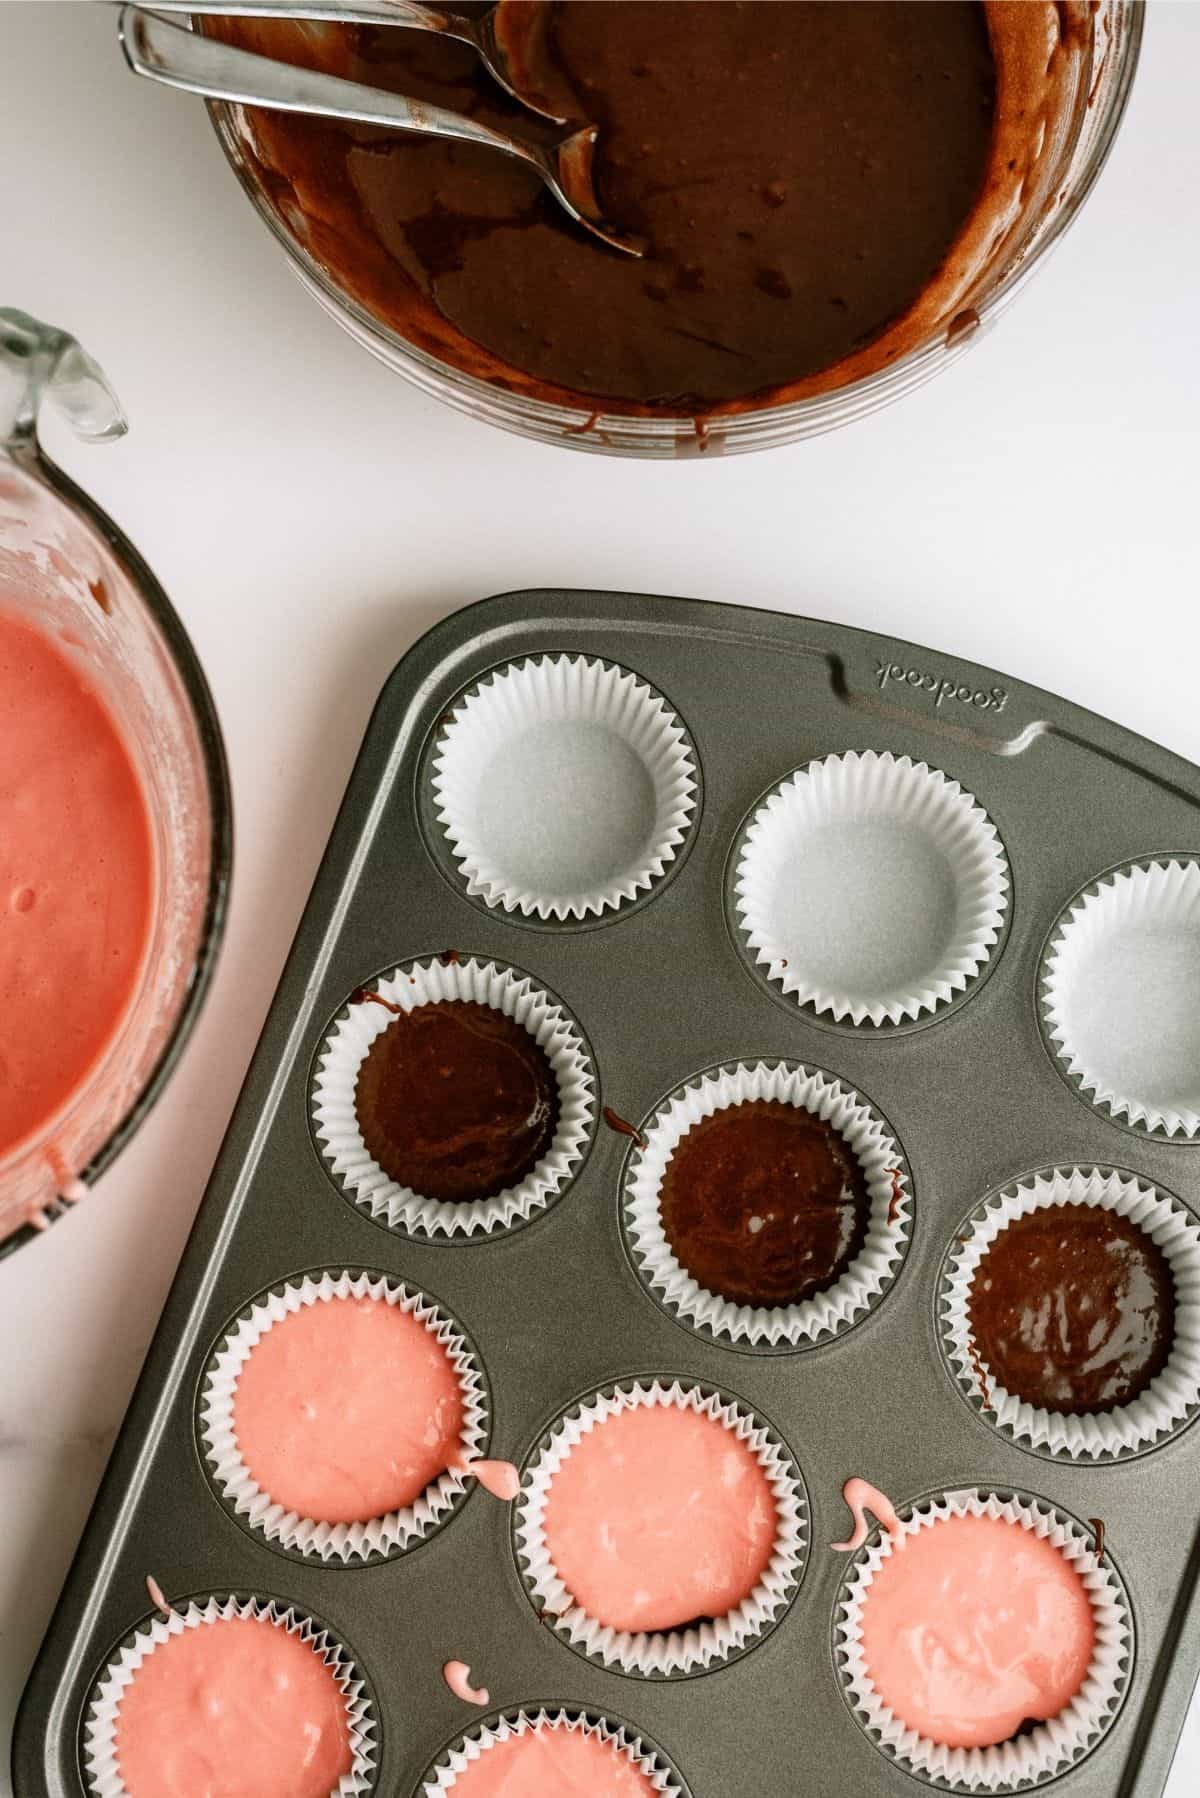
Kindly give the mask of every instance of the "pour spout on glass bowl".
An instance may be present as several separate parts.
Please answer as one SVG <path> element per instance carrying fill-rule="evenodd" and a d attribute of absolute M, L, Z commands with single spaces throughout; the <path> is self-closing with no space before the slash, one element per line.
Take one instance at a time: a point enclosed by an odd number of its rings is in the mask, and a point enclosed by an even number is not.
<path fill-rule="evenodd" d="M 124 435 L 128 427 L 121 405 L 99 366 L 72 335 L 43 323 L 16 309 L 0 308 L 0 446 L 15 459 L 27 459 L 34 455 L 38 412 L 43 399 L 53 402 L 82 441 L 110 442 Z"/>
<path fill-rule="evenodd" d="M 570 217 L 608 247 L 636 258 L 645 253 L 643 245 L 605 220 L 595 191 L 593 173 L 596 127 L 574 128 L 545 147 L 526 143 L 451 111 L 336 76 L 283 63 L 182 28 L 136 5 L 126 5 L 119 16 L 119 36 L 127 62 L 134 73 L 209 99 L 308 114 L 464 142 L 495 150 L 532 168 Z"/>

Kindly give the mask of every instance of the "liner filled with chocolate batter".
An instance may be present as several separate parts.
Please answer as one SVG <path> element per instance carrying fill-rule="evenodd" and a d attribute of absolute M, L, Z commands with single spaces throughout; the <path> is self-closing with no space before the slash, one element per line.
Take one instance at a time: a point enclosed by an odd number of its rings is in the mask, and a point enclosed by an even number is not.
<path fill-rule="evenodd" d="M 594 1070 L 576 1023 L 552 997 L 511 967 L 451 950 L 389 971 L 353 993 L 321 1045 L 314 1072 L 311 1121 L 323 1160 L 344 1191 L 371 1216 L 415 1236 L 436 1240 L 468 1239 L 511 1230 L 540 1215 L 560 1194 L 583 1155 L 594 1124 Z"/>
<path fill-rule="evenodd" d="M 812 1066 L 746 1060 L 691 1078 L 658 1104 L 629 1160 L 621 1205 L 626 1250 L 642 1284 L 671 1316 L 708 1339 L 774 1352 L 827 1341 L 858 1322 L 883 1301 L 904 1261 L 911 1230 L 911 1178 L 906 1159 L 889 1126 L 863 1095 Z"/>
<path fill-rule="evenodd" d="M 597 125 L 596 185 L 605 213 L 646 246 L 639 261 L 606 249 L 569 222 L 530 171 L 478 147 L 266 111 L 214 108 L 218 132 L 248 191 L 321 299 L 359 339 L 420 384 L 494 423 L 579 446 L 653 455 L 700 447 L 750 448 L 825 429 L 907 389 L 958 352 L 1070 218 L 1092 183 L 1118 124 L 1136 58 L 1141 12 L 1123 0 L 856 1 L 557 0 L 542 7 L 544 71 L 563 115 Z M 241 46 L 464 112 L 511 134 L 549 142 L 558 129 L 509 101 L 467 47 L 401 29 L 235 20 L 207 24 Z"/>
<path fill-rule="evenodd" d="M 116 1646 L 148 1627 L 147 1573 L 168 1606 L 235 1586 L 329 1627 L 375 1694 L 378 1798 L 444 1798 L 441 1774 L 499 1719 L 545 1710 L 650 1745 L 683 1798 L 902 1798 L 920 1790 L 1159 1798 L 1200 1657 L 1200 1574 L 1190 1502 L 1200 1471 L 1200 1155 L 1196 1141 L 1105 1110 L 1067 1080 L 1037 1007 L 1057 918 L 1113 864 L 1199 870 L 1200 769 L 1058 697 L 940 652 L 809 619 L 651 596 L 554 591 L 512 594 L 447 618 L 408 654 L 381 697 L 233 1121 L 17 1727 L 14 1783 L 22 1798 L 124 1798 L 91 1782 L 79 1752 Z M 833 1016 L 748 953 L 735 881 L 746 821 L 801 766 L 867 754 L 942 771 L 994 821 L 1012 872 L 1012 921 L 957 993 L 916 1016 Z M 1078 1548 L 1100 1644 L 1079 1708 L 1029 1712 L 1005 1740 L 980 1740 L 978 1761 L 931 1736 L 918 1755 L 857 1701 L 848 1668 L 843 1488 L 880 1486 L 905 1520 L 969 1493 L 1029 1509 Z M 488 1404 L 417 1533 L 393 1510 L 348 1557 L 342 1523 L 247 1509 L 215 1373 L 273 1295 L 294 1298 L 328 1277 L 340 1295 L 380 1279 L 445 1320 L 467 1346 Z M 451 854 L 437 774 L 451 722 L 512 669 L 590 662 L 624 670 L 671 708 L 693 763 L 686 837 L 668 871 L 599 912 L 523 912 Z M 530 850 L 564 814 L 608 851 L 622 815 L 590 804 L 578 757 L 521 752 L 497 729 L 478 814 Z M 877 913 L 850 904 L 885 871 L 896 908 L 938 889 L 906 823 L 880 837 L 862 807 L 840 809 L 825 890 L 846 894 L 846 958 L 878 961 Z M 794 1492 L 740 1456 L 674 1428 L 613 1431 L 600 1455 L 554 1448 L 616 1393 L 696 1394 L 652 1410 L 721 1414 L 744 1444 L 765 1430 Z M 968 1672 L 1004 1642 L 1006 1587 L 994 1564 L 966 1640 Z M 859 1504 L 858 1570 L 881 1547 Z M 779 1519 L 803 1497 L 803 1555 Z M 1007 1677 L 1029 1664 L 1024 1631 L 1016 1654 L 990 1657 Z M 638 760 L 598 758 L 636 788 Z M 381 1413 L 397 1363 L 380 1354 Z M 905 1612 L 923 1649 L 921 1594 Z"/>
<path fill-rule="evenodd" d="M 958 1233 L 946 1256 L 938 1299 L 943 1350 L 963 1394 L 986 1422 L 1010 1439 L 1080 1463 L 1103 1464 L 1126 1458 L 1177 1434 L 1200 1410 L 1200 1226 L 1171 1192 L 1112 1169 L 1048 1168 L 1039 1171 L 985 1199 Z"/>

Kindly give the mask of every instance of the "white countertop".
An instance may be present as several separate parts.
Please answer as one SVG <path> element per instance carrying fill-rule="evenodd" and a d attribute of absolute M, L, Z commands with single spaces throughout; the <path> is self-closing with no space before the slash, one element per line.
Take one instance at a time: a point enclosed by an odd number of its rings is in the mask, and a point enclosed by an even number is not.
<path fill-rule="evenodd" d="M 213 996 L 166 1099 L 94 1196 L 65 1222 L 0 1267 L 0 1795 L 13 1710 L 79 1534 L 242 1078 L 364 727 L 385 671 L 428 625 L 475 597 L 531 584 L 646 589 L 807 612 L 916 640 L 1059 691 L 1200 762 L 1197 405 L 1200 401 L 1200 139 L 1195 78 L 1200 62 L 1200 4 L 1152 0 L 1142 69 L 1115 154 L 1074 229 L 1007 318 L 942 379 L 878 417 L 816 442 L 761 456 L 655 465 L 570 454 L 501 435 L 442 408 L 377 367 L 308 300 L 241 195 L 197 103 L 133 81 L 118 56 L 112 7 L 52 2 L 0 4 L 0 153 L 4 198 L 0 299 L 74 330 L 108 370 L 132 419 L 126 442 L 88 451 L 49 433 L 52 449 L 128 530 L 172 594 L 208 671 L 227 735 L 239 834 L 232 917 Z M 1168 1790 L 1189 1798 L 1200 1788 L 1200 1708 L 1195 1704 Z"/>

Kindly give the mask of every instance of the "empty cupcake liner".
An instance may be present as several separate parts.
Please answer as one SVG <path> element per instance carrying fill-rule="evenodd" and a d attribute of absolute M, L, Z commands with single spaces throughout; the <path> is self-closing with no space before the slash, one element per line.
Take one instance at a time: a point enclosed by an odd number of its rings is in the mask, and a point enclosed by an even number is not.
<path fill-rule="evenodd" d="M 1200 861 L 1183 857 L 1126 864 L 1093 882 L 1068 905 L 1052 932 L 1042 959 L 1040 986 L 1043 1027 L 1055 1057 L 1070 1082 L 1098 1109 L 1143 1131 L 1179 1140 L 1200 1140 Z"/>
<path fill-rule="evenodd" d="M 737 855 L 734 904 L 744 941 L 767 978 L 798 1003 L 840 1022 L 898 1025 L 932 1014 L 962 992 L 987 963 L 1005 922 L 1009 884 L 1006 856 L 994 824 L 973 796 L 942 772 L 904 756 L 868 751 L 832 755 L 805 765 L 779 784 L 754 811 Z"/>
<path fill-rule="evenodd" d="M 769 1348 L 804 1347 L 830 1338 L 849 1327 L 878 1302 L 894 1280 L 906 1251 L 911 1228 L 911 1193 L 907 1165 L 885 1122 L 859 1094 L 823 1071 L 792 1063 L 740 1062 L 697 1077 L 668 1096 L 644 1132 L 646 1142 L 631 1157 L 625 1185 L 624 1224 L 636 1272 L 655 1298 L 680 1321 L 723 1342 Z M 795 1306 L 758 1307 L 735 1302 L 703 1288 L 679 1262 L 664 1231 L 660 1210 L 661 1187 L 669 1163 L 681 1139 L 700 1121 L 727 1107 L 754 1100 L 775 1100 L 805 1109 L 833 1125 L 844 1136 L 862 1168 L 870 1201 L 870 1218 L 862 1250 L 832 1287 Z"/>
<path fill-rule="evenodd" d="M 744 1405 L 700 1384 L 629 1381 L 591 1395 L 562 1414 L 532 1454 L 514 1511 L 514 1537 L 520 1574 L 534 1606 L 559 1637 L 591 1659 L 628 1674 L 656 1678 L 685 1675 L 711 1668 L 747 1649 L 777 1621 L 796 1591 L 807 1557 L 808 1509 L 802 1478 L 782 1440 Z M 770 1485 L 777 1512 L 777 1536 L 771 1559 L 757 1587 L 732 1612 L 701 1625 L 663 1632 L 619 1631 L 590 1617 L 575 1601 L 554 1568 L 545 1539 L 545 1510 L 552 1478 L 578 1442 L 606 1419 L 622 1411 L 648 1406 L 679 1406 L 721 1422 L 755 1453 Z"/>
<path fill-rule="evenodd" d="M 1081 1689 L 1059 1715 L 1038 1725 L 1027 1735 L 983 1748 L 951 1748 L 933 1741 L 904 1724 L 878 1696 L 868 1674 L 861 1645 L 863 1608 L 876 1572 L 894 1550 L 890 1534 L 876 1529 L 851 1562 L 834 1608 L 834 1650 L 842 1687 L 854 1716 L 877 1747 L 908 1772 L 941 1788 L 957 1792 L 1010 1792 L 1046 1783 L 1083 1758 L 1113 1722 L 1128 1686 L 1133 1657 L 1133 1626 L 1124 1587 L 1107 1557 L 1096 1554 L 1094 1536 L 1075 1519 L 1043 1499 L 1025 1494 L 1004 1495 L 987 1489 L 961 1489 L 900 1509 L 900 1527 L 907 1536 L 952 1516 L 984 1516 L 1019 1524 L 1056 1547 L 1077 1570 L 1091 1602 L 1095 1631 L 1092 1665 Z"/>
<path fill-rule="evenodd" d="M 375 1218 L 406 1234 L 427 1238 L 480 1238 L 521 1225 L 548 1208 L 578 1168 L 591 1132 L 594 1112 L 594 1070 L 580 1030 L 564 1008 L 517 970 L 493 961 L 432 959 L 407 963 L 374 982 L 369 990 L 407 1011 L 425 1004 L 460 1000 L 488 1005 L 525 1027 L 546 1054 L 557 1080 L 560 1111 L 555 1137 L 546 1155 L 522 1182 L 494 1197 L 462 1202 L 438 1201 L 393 1181 L 368 1152 L 357 1118 L 355 1099 L 359 1070 L 371 1044 L 392 1022 L 394 1013 L 367 997 L 354 997 L 330 1029 L 318 1053 L 312 1097 L 314 1129 L 323 1159 L 349 1196 Z"/>
<path fill-rule="evenodd" d="M 346 1798 L 369 1792 L 373 1786 L 377 1748 L 374 1710 L 364 1684 L 349 1654 L 326 1630 L 289 1607 L 252 1598 L 242 1600 L 232 1597 L 193 1601 L 165 1618 L 153 1617 L 145 1621 L 110 1660 L 93 1693 L 84 1726 L 83 1756 L 88 1788 L 97 1798 L 130 1798 L 116 1761 L 116 1723 L 121 1700 L 146 1658 L 172 1637 L 219 1621 L 261 1619 L 306 1641 L 331 1671 L 345 1698 L 353 1766 L 339 1781 L 329 1798 Z"/>
<path fill-rule="evenodd" d="M 485 1453 L 489 1424 L 486 1386 L 480 1362 L 455 1322 L 422 1292 L 380 1275 L 344 1272 L 306 1276 L 264 1295 L 227 1330 L 210 1359 L 201 1383 L 198 1424 L 206 1470 L 226 1504 L 267 1540 L 289 1550 L 345 1564 L 400 1553 L 428 1537 L 463 1500 L 468 1489 L 469 1464 Z M 256 1345 L 273 1326 L 302 1308 L 337 1298 L 369 1299 L 397 1307 L 417 1318 L 444 1348 L 458 1378 L 464 1400 L 459 1462 L 432 1482 L 413 1504 L 363 1522 L 333 1524 L 304 1517 L 277 1502 L 257 1484 L 244 1460 L 235 1434 L 234 1411 L 238 1381 Z"/>
<path fill-rule="evenodd" d="M 654 1791 L 666 1798 L 688 1798 L 687 1789 L 660 1749 L 634 1733 L 625 1725 L 612 1722 L 602 1715 L 565 1708 L 550 1709 L 542 1707 L 535 1710 L 520 1708 L 503 1712 L 477 1726 L 456 1746 L 444 1752 L 422 1781 L 417 1798 L 438 1798 L 453 1790 L 464 1771 L 499 1743 L 542 1727 L 569 1730 L 613 1744 L 630 1765 L 644 1775 Z"/>
<path fill-rule="evenodd" d="M 432 760 L 432 785 L 438 819 L 469 892 L 490 906 L 544 920 L 583 920 L 620 907 L 650 889 L 676 857 L 696 809 L 698 784 L 695 761 L 684 729 L 663 697 L 637 676 L 615 665 L 583 656 L 558 654 L 508 664 L 486 677 L 458 701 L 439 735 Z"/>
<path fill-rule="evenodd" d="M 1018 1445 L 1080 1462 L 1106 1462 L 1143 1452 L 1188 1424 L 1200 1408 L 1200 1226 L 1179 1201 L 1137 1177 L 1110 1169 L 1066 1167 L 1036 1172 L 985 1201 L 972 1215 L 952 1247 L 943 1270 L 938 1303 L 943 1350 L 960 1389 L 989 1424 Z M 1174 1277 L 1176 1306 L 1174 1341 L 1167 1363 L 1143 1393 L 1124 1406 L 1093 1415 L 1068 1415 L 1037 1407 L 1006 1391 L 977 1350 L 970 1328 L 969 1307 L 972 1285 L 980 1264 L 992 1244 L 1012 1221 L 1035 1211 L 1065 1204 L 1085 1204 L 1117 1213 L 1144 1229 L 1165 1255 Z"/>

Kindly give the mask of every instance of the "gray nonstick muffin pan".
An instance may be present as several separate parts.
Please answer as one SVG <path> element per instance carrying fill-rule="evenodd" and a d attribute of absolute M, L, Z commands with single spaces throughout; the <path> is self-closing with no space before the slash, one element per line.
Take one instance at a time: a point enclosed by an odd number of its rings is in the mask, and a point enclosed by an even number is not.
<path fill-rule="evenodd" d="M 1161 1791 L 1200 1662 L 1200 1438 L 1190 1392 L 1129 1441 L 1070 1446 L 985 1410 L 947 1335 L 948 1267 L 975 1217 L 1009 1202 L 1035 1170 L 1078 1168 L 1083 1180 L 1141 1183 L 1187 1230 L 1200 1206 L 1199 1056 L 1185 1062 L 1200 977 L 1190 905 L 1192 858 L 1200 859 L 1200 769 L 1056 697 L 936 652 L 809 619 L 659 597 L 541 590 L 490 599 L 439 624 L 403 659 L 381 696 L 226 1139 L 18 1720 L 13 1759 L 17 1798 L 82 1798 L 87 1714 L 104 1667 L 149 1614 L 149 1573 L 174 1603 L 216 1594 L 278 1601 L 327 1628 L 358 1667 L 374 1712 L 373 1792 L 414 1798 L 447 1747 L 484 1720 L 442 1683 L 443 1662 L 463 1659 L 497 1711 L 563 1706 L 631 1727 L 694 1798 L 884 1798 L 946 1783 L 911 1772 L 871 1735 L 846 1695 L 835 1615 L 848 1561 L 827 1546 L 850 1533 L 842 1483 L 863 1475 L 901 1504 L 963 1487 L 1040 1500 L 1088 1532 L 1097 1518 L 1130 1629 L 1105 1722 L 1053 1778 L 1061 1798 L 1147 1798 Z M 342 1562 L 270 1538 L 216 1489 L 206 1463 L 200 1416 L 209 1361 L 226 1331 L 257 1297 L 305 1272 L 368 1269 L 430 1296 L 457 1324 L 481 1367 L 490 1454 L 528 1469 L 556 1416 L 582 1396 L 629 1380 L 680 1379 L 753 1412 L 789 1461 L 805 1517 L 804 1545 L 766 1626 L 706 1666 L 629 1672 L 538 1618 L 520 1550 L 518 1512 L 473 1485 L 420 1540 Z M 693 1316 L 655 1285 L 631 1210 L 640 1146 L 603 1114 L 648 1131 L 668 1099 L 699 1076 L 757 1062 L 799 1064 L 858 1096 L 887 1142 L 896 1195 L 882 1275 L 837 1318 L 790 1339 L 754 1340 L 708 1310 Z M 493 963 L 526 977 L 573 1021 L 587 1088 L 566 1175 L 500 1226 L 452 1234 L 339 1162 L 318 1115 L 327 1041 L 359 991 L 395 970 Z M 581 745 L 513 752 L 471 814 L 449 762 L 504 750 L 504 723 L 466 716 L 516 666 L 526 687 L 556 667 L 586 710 L 602 677 L 651 703 L 644 750 L 631 749 L 628 805 L 595 724 Z M 837 824 L 867 812 L 865 879 Z M 647 868 L 633 868 L 639 829 L 662 839 Z M 583 883 L 615 902 L 572 901 Z"/>

